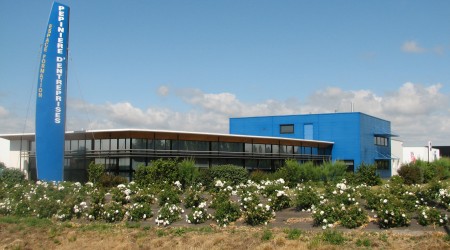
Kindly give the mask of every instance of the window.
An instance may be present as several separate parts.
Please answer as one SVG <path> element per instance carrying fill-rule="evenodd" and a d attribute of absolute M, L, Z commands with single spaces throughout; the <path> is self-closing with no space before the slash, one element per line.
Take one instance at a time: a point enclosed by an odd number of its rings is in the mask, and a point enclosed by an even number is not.
<path fill-rule="evenodd" d="M 374 144 L 380 146 L 388 146 L 388 139 L 384 137 L 376 136 L 374 138 Z"/>
<path fill-rule="evenodd" d="M 349 172 L 354 172 L 354 160 L 340 160 L 346 165 L 348 173 Z"/>
<path fill-rule="evenodd" d="M 390 162 L 389 160 L 375 160 L 375 165 L 376 165 L 378 170 L 389 170 Z"/>
<path fill-rule="evenodd" d="M 294 132 L 294 124 L 284 124 L 280 125 L 280 134 L 293 134 Z"/>

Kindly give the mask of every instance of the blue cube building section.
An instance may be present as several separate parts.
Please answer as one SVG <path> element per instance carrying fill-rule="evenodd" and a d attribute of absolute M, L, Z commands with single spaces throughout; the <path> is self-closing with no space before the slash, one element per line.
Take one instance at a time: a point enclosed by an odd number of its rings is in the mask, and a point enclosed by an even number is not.
<path fill-rule="evenodd" d="M 379 171 L 382 176 L 386 176 L 390 175 L 390 142 L 389 138 L 391 133 L 390 128 L 390 122 L 385 120 L 357 112 L 350 113 L 339 113 L 277 116 L 253 117 L 230 118 L 230 134 L 234 134 L 281 137 L 334 142 L 332 157 L 333 160 L 342 160 L 355 170 L 362 164 L 371 164 L 378 163 L 382 161 L 387 165 Z M 288 127 L 286 131 L 280 128 L 284 126 Z M 288 131 L 290 133 L 282 133 Z"/>

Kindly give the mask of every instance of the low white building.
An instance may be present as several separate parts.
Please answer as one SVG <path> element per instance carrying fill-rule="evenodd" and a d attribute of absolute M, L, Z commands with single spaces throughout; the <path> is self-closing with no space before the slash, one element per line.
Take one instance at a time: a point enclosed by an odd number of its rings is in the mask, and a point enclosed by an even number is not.
<path fill-rule="evenodd" d="M 28 157 L 21 157 L 21 152 L 28 152 L 28 144 L 24 142 L 22 144 L 20 140 L 12 141 L 0 138 L 0 162 L 4 163 L 5 166 L 9 168 L 14 168 L 22 170 L 26 175 L 28 171 Z"/>
<path fill-rule="evenodd" d="M 427 162 L 432 162 L 436 160 L 440 159 L 440 153 L 439 149 L 437 149 L 427 146 L 424 146 L 420 147 L 403 147 L 403 164 L 408 164 L 417 160 L 419 160 Z"/>

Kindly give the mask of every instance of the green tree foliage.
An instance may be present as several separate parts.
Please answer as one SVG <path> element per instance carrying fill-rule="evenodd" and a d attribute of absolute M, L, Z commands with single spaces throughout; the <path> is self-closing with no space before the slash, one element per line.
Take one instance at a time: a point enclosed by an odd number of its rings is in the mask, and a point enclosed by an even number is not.
<path fill-rule="evenodd" d="M 326 182 L 333 181 L 339 181 L 345 178 L 347 167 L 344 162 L 340 161 L 335 161 L 337 162 L 325 162 L 322 166 L 321 164 L 322 176 L 322 180 Z"/>
<path fill-rule="evenodd" d="M 195 160 L 191 159 L 186 159 L 182 161 L 178 164 L 179 181 L 181 182 L 181 183 L 184 189 L 194 185 L 198 181 L 199 177 L 199 171 L 198 167 L 195 166 Z"/>
<path fill-rule="evenodd" d="M 288 186 L 293 187 L 300 183 L 310 181 L 322 181 L 327 182 L 340 180 L 345 177 L 346 173 L 346 165 L 342 162 L 337 161 L 333 163 L 331 162 L 327 162 L 321 165 L 316 165 L 312 162 L 308 162 L 300 164 L 297 160 L 290 159 L 286 160 L 284 166 L 278 169 L 274 175 L 278 178 L 283 178 L 287 182 Z"/>
<path fill-rule="evenodd" d="M 96 164 L 93 162 L 91 162 L 88 167 L 88 178 L 89 182 L 91 182 L 96 185 L 99 185 L 100 179 L 105 172 L 105 166 L 102 164 Z"/>
<path fill-rule="evenodd" d="M 276 171 L 275 175 L 277 178 L 281 178 L 285 180 L 286 184 L 291 187 L 293 187 L 298 183 L 302 181 L 303 175 L 302 170 L 300 165 L 297 161 L 292 159 L 288 159 L 287 161 L 286 159 L 284 166 L 283 166 Z"/>
<path fill-rule="evenodd" d="M 374 186 L 382 184 L 381 183 L 381 179 L 379 175 L 377 173 L 377 167 L 374 165 L 368 165 L 362 164 L 358 169 L 355 175 L 356 179 L 356 182 L 362 184 L 364 183 L 370 186 Z"/>
<path fill-rule="evenodd" d="M 225 181 L 229 186 L 237 185 L 247 182 L 249 175 L 248 171 L 245 168 L 233 165 L 222 165 L 218 166 L 214 166 L 210 168 L 202 173 L 202 177 L 206 178 L 201 181 L 205 181 L 205 185 L 209 187 L 213 184 L 214 180 L 218 180 Z"/>
<path fill-rule="evenodd" d="M 420 160 L 404 165 L 398 170 L 399 175 L 403 178 L 406 184 L 424 183 L 428 183 L 433 181 L 444 180 L 450 178 L 450 158 L 443 157 L 438 160 L 432 162 L 428 162 Z"/>
<path fill-rule="evenodd" d="M 140 165 L 136 170 L 134 175 L 134 179 L 137 184 L 143 187 L 147 187 L 153 185 L 160 187 L 164 186 L 168 183 L 173 183 L 178 180 L 179 175 L 178 170 L 178 159 L 159 159 L 152 162 L 151 165 L 147 166 Z"/>
<path fill-rule="evenodd" d="M 148 166 L 141 165 L 137 167 L 136 171 L 135 171 L 133 180 L 142 187 L 147 187 L 153 185 L 157 187 L 162 187 L 167 184 L 171 185 L 178 180 L 182 185 L 184 189 L 188 187 L 196 184 L 199 180 L 200 173 L 198 168 L 195 164 L 195 161 L 192 159 L 186 159 L 181 161 L 177 159 L 159 159 L 154 161 Z"/>
<path fill-rule="evenodd" d="M 2 163 L 1 162 L 0 169 L 0 183 L 15 184 L 21 183 L 25 180 L 25 176 L 23 172 L 18 169 L 6 168 L 6 166 Z"/>

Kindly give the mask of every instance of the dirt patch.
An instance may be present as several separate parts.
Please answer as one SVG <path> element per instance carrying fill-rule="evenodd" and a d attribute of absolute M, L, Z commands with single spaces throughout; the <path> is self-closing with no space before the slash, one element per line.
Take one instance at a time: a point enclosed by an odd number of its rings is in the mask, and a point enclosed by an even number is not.
<path fill-rule="evenodd" d="M 276 249 L 359 249 L 363 248 L 380 249 L 450 249 L 450 242 L 447 235 L 440 230 L 435 231 L 425 230 L 415 231 L 410 229 L 376 230 L 367 230 L 362 228 L 353 230 L 339 229 L 336 232 L 343 237 L 343 241 L 339 242 L 331 236 L 327 236 L 324 230 L 310 230 L 297 227 L 251 227 L 243 225 L 233 225 L 223 228 L 207 224 L 193 227 L 175 226 L 164 228 L 144 223 L 133 225 L 122 223 L 116 224 L 94 223 L 90 224 L 74 223 L 56 223 L 39 227 L 29 226 L 23 223 L 0 223 L 0 249 L 139 249 Z M 288 218 L 285 222 L 294 224 L 309 223 L 307 218 Z"/>

